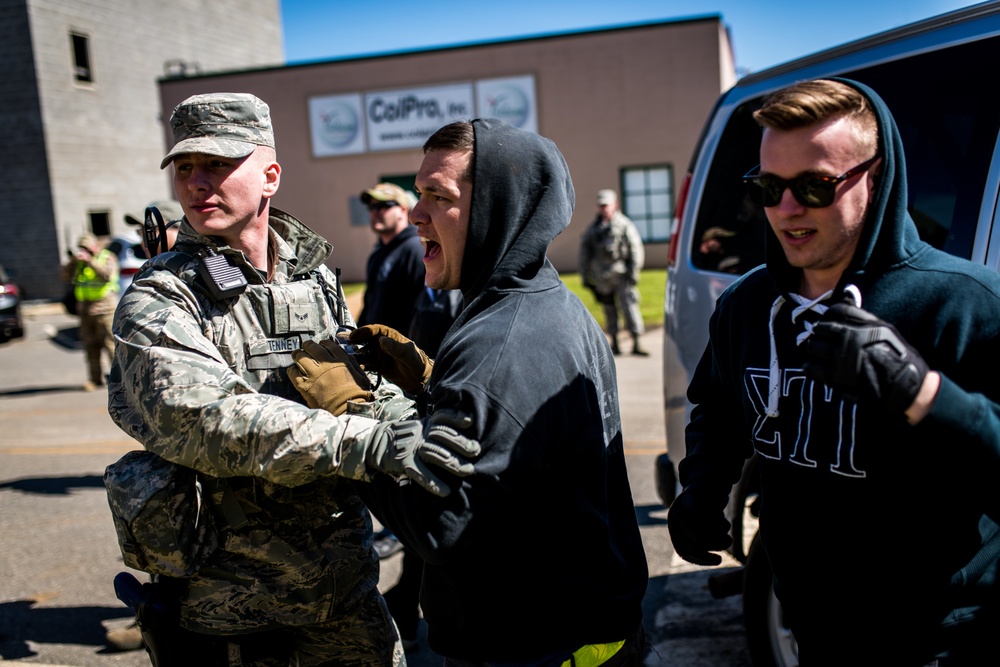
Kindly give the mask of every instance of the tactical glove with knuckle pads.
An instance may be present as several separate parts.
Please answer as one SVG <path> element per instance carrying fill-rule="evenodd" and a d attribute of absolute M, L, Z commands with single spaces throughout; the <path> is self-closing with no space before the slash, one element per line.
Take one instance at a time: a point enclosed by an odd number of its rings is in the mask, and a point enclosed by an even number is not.
<path fill-rule="evenodd" d="M 902 414 L 912 405 L 920 390 L 929 368 L 923 358 L 899 333 L 891 324 L 862 309 L 846 304 L 838 304 L 828 309 L 807 340 L 804 370 L 808 376 L 863 401 L 877 403 L 892 412 Z"/>
<path fill-rule="evenodd" d="M 429 418 L 379 423 L 366 436 L 359 439 L 342 453 L 341 470 L 361 472 L 374 470 L 396 478 L 412 480 L 435 495 L 446 497 L 452 490 L 430 469 L 432 465 L 460 477 L 467 477 L 475 471 L 470 459 L 479 455 L 481 448 L 478 441 L 463 436 L 458 430 L 472 426 L 472 417 L 453 410 L 438 410 Z"/>

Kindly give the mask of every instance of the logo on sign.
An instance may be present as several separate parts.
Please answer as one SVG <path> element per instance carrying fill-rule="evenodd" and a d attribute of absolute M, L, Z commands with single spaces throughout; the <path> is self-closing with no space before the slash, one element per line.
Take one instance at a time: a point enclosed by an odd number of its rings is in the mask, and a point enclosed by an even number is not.
<path fill-rule="evenodd" d="M 359 119 L 353 108 L 341 103 L 335 103 L 319 114 L 320 124 L 320 136 L 324 142 L 333 148 L 342 148 L 352 143 L 358 135 L 360 127 Z"/>
<path fill-rule="evenodd" d="M 523 127 L 528 117 L 529 110 L 527 98 L 520 89 L 508 85 L 497 89 L 494 93 L 487 97 L 487 102 L 490 116 L 497 118 L 519 128 Z"/>

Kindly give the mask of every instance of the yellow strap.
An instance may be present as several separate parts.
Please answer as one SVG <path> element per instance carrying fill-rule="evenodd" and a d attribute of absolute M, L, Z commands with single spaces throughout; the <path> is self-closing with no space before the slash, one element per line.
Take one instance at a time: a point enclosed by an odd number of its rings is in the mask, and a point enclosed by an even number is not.
<path fill-rule="evenodd" d="M 615 655 L 625 645 L 625 639 L 618 642 L 603 644 L 596 644 L 586 645 L 574 652 L 571 659 L 567 660 L 562 663 L 561 667 L 598 667 Z"/>

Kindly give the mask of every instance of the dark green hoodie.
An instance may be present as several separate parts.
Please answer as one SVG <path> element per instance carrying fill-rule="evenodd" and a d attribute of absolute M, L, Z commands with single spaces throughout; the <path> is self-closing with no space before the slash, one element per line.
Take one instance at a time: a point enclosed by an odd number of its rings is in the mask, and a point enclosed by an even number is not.
<path fill-rule="evenodd" d="M 882 163 L 858 248 L 831 300 L 840 300 L 847 285 L 857 286 L 863 308 L 892 323 L 943 379 L 931 413 L 916 427 L 804 377 L 803 351 L 797 343 L 809 318 L 793 312 L 801 271 L 788 263 L 776 237 L 767 230 L 767 263 L 734 282 L 720 297 L 710 324 L 710 342 L 688 389 L 694 407 L 687 433 L 688 456 L 680 464 L 681 482 L 706 503 L 724 507 L 730 485 L 738 479 L 745 458 L 757 451 L 762 490 L 760 533 L 775 573 L 775 586 L 804 654 L 848 664 L 924 665 L 937 654 L 958 656 L 982 646 L 997 628 L 1000 479 L 1000 276 L 989 269 L 938 251 L 921 240 L 907 210 L 906 172 L 900 134 L 884 102 L 865 85 L 846 80 L 872 101 L 878 120 Z"/>

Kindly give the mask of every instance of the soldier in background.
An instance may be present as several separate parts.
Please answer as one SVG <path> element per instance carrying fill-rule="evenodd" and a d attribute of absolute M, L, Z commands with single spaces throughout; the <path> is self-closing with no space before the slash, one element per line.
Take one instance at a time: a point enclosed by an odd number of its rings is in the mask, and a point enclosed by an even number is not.
<path fill-rule="evenodd" d="M 102 353 L 106 352 L 110 363 L 114 355 L 114 340 L 112 334 L 113 315 L 118 302 L 119 282 L 119 267 L 117 259 L 110 251 L 102 247 L 96 236 L 90 233 L 83 233 L 80 237 L 71 258 L 61 269 L 61 276 L 64 282 L 72 284 L 77 305 L 76 312 L 80 319 L 80 338 L 83 345 L 87 364 L 88 380 L 83 384 L 84 391 L 91 391 L 105 384 L 102 363 Z"/>
<path fill-rule="evenodd" d="M 644 263 L 644 246 L 637 230 L 631 220 L 619 211 L 617 195 L 614 190 L 602 189 L 597 194 L 598 215 L 582 237 L 580 251 L 580 273 L 583 284 L 594 293 L 596 299 L 602 304 L 606 321 L 606 331 L 610 337 L 613 354 L 621 354 L 617 338 L 619 329 L 619 308 L 624 318 L 625 326 L 633 338 L 633 355 L 647 356 L 648 352 L 641 347 L 640 337 L 644 332 L 644 324 L 639 306 L 640 296 L 637 286 Z"/>

